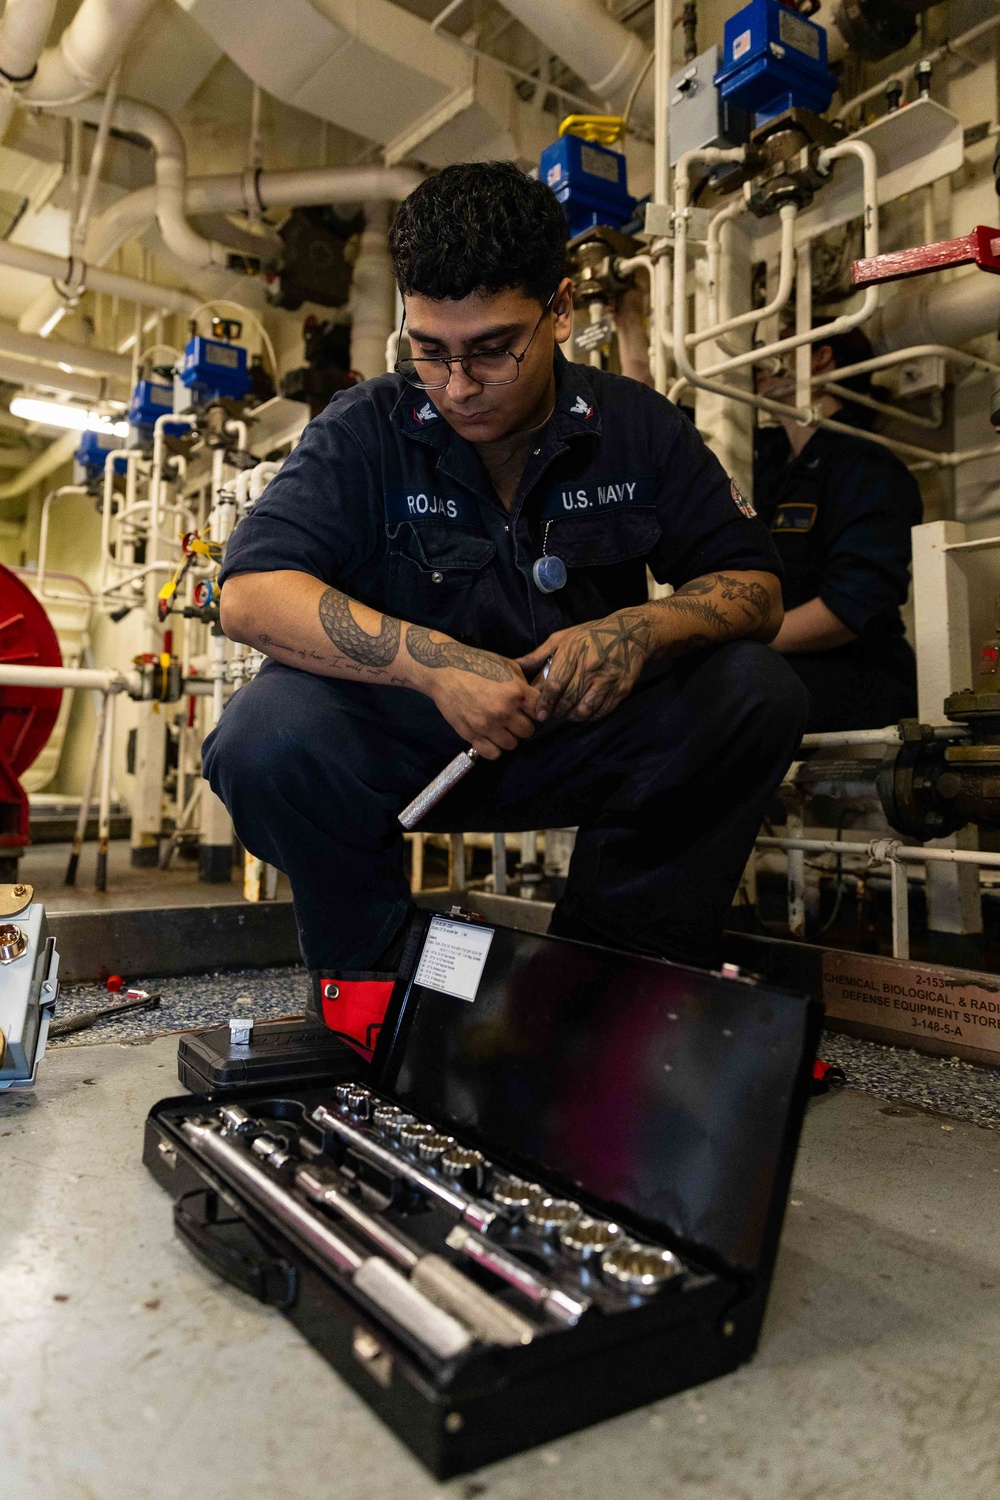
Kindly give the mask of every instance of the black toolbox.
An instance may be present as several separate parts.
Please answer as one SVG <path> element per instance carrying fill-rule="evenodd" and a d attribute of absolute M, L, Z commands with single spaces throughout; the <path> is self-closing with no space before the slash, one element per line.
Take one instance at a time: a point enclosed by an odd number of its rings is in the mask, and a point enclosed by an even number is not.
<path fill-rule="evenodd" d="M 206 1265 L 285 1314 L 439 1479 L 449 1477 L 733 1370 L 753 1354 L 762 1322 L 822 1017 L 818 1002 L 731 978 L 470 920 L 421 912 L 411 968 L 397 982 L 370 1068 L 346 1046 L 327 1079 L 162 1100 L 148 1117 L 143 1161 L 174 1200 L 175 1229 Z"/>

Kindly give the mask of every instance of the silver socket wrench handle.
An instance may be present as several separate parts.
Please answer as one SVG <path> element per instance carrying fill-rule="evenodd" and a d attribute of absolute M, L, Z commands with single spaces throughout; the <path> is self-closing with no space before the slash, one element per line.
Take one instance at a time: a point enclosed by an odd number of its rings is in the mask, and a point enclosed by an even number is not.
<path fill-rule="evenodd" d="M 447 1245 L 483 1268 L 491 1272 L 562 1323 L 575 1324 L 591 1305 L 588 1298 L 569 1294 L 553 1284 L 544 1280 L 506 1252 L 460 1225 L 455 1225 L 447 1237 Z"/>
<path fill-rule="evenodd" d="M 272 1215 L 280 1230 L 314 1260 L 347 1275 L 354 1286 L 430 1352 L 440 1358 L 451 1358 L 466 1351 L 473 1342 L 471 1333 L 459 1321 L 441 1309 L 384 1260 L 363 1255 L 263 1171 L 256 1162 L 214 1128 L 188 1120 L 179 1127 L 187 1140 L 232 1184 L 244 1192 L 249 1199 Z"/>
<path fill-rule="evenodd" d="M 470 747 L 458 754 L 400 813 L 398 819 L 405 831 L 412 831 L 429 811 L 472 769 L 478 759 L 478 751 Z"/>
<path fill-rule="evenodd" d="M 431 1176 L 406 1157 L 384 1147 L 347 1121 L 340 1118 L 323 1105 L 312 1111 L 311 1120 L 322 1129 L 329 1131 L 354 1148 L 370 1162 L 384 1169 L 392 1176 L 404 1180 L 444 1205 L 478 1232 L 485 1233 L 497 1219 L 497 1214 L 490 1206 L 475 1199 L 456 1185 Z"/>
<path fill-rule="evenodd" d="M 536 1331 L 534 1325 L 477 1285 L 442 1257 L 425 1251 L 401 1233 L 390 1228 L 361 1207 L 329 1180 L 326 1174 L 310 1166 L 300 1166 L 296 1172 L 296 1185 L 309 1197 L 339 1215 L 409 1273 L 410 1282 L 434 1303 L 463 1321 L 485 1342 L 509 1346 L 530 1343 Z"/>

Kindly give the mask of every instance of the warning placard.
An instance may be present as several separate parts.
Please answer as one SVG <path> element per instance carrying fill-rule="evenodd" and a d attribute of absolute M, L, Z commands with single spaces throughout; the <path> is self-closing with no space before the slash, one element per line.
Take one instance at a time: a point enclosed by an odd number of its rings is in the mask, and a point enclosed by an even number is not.
<path fill-rule="evenodd" d="M 470 1002 L 474 1002 L 495 929 L 434 916 L 431 921 L 415 976 L 415 983 Z"/>
<path fill-rule="evenodd" d="M 894 1033 L 893 1041 L 917 1047 L 933 1042 L 937 1051 L 989 1053 L 1000 1062 L 1000 978 L 967 971 L 827 950 L 823 959 L 823 997 L 828 1016 L 879 1028 Z"/>

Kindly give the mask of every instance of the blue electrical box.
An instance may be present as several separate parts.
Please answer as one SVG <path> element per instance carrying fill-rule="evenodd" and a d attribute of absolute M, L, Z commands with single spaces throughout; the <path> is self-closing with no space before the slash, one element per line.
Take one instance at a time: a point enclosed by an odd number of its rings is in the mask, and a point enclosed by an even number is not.
<path fill-rule="evenodd" d="M 182 386 L 190 391 L 193 404 L 200 406 L 219 398 L 229 398 L 239 401 L 250 391 L 251 377 L 248 370 L 246 349 L 236 344 L 194 335 L 187 344 L 178 378 Z"/>
<path fill-rule="evenodd" d="M 105 463 L 108 453 L 121 448 L 121 438 L 112 433 L 85 430 L 81 435 L 80 444 L 74 455 L 74 483 L 92 489 L 103 482 Z"/>
<path fill-rule="evenodd" d="M 626 159 L 622 154 L 583 140 L 580 136 L 568 134 L 561 137 L 544 150 L 540 159 L 539 176 L 552 190 L 562 205 L 567 221 L 570 238 L 599 225 L 622 229 L 634 213 L 635 201 L 628 192 Z"/>
<path fill-rule="evenodd" d="M 820 115 L 828 108 L 838 82 L 827 66 L 827 39 L 824 29 L 775 0 L 754 0 L 725 22 L 722 66 L 713 78 L 721 98 L 753 113 L 756 127 L 793 107 L 801 107 Z"/>
<path fill-rule="evenodd" d="M 128 412 L 128 419 L 130 426 L 141 430 L 146 429 L 150 435 L 157 419 L 165 414 L 173 412 L 173 388 L 167 384 L 145 379 L 139 381 L 134 390 Z"/>

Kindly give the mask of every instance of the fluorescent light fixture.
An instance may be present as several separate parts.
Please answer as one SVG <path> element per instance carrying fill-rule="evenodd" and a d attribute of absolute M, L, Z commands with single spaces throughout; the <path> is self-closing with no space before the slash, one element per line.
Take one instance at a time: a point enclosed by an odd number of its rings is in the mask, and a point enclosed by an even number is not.
<path fill-rule="evenodd" d="M 17 396 L 10 403 L 11 414 L 27 421 L 58 428 L 82 431 L 89 430 L 127 438 L 129 431 L 128 422 L 115 421 L 78 406 L 46 400 Z"/>
<path fill-rule="evenodd" d="M 52 313 L 39 330 L 40 336 L 44 338 L 49 336 L 65 315 L 67 309 L 63 306 L 59 306 Z"/>

